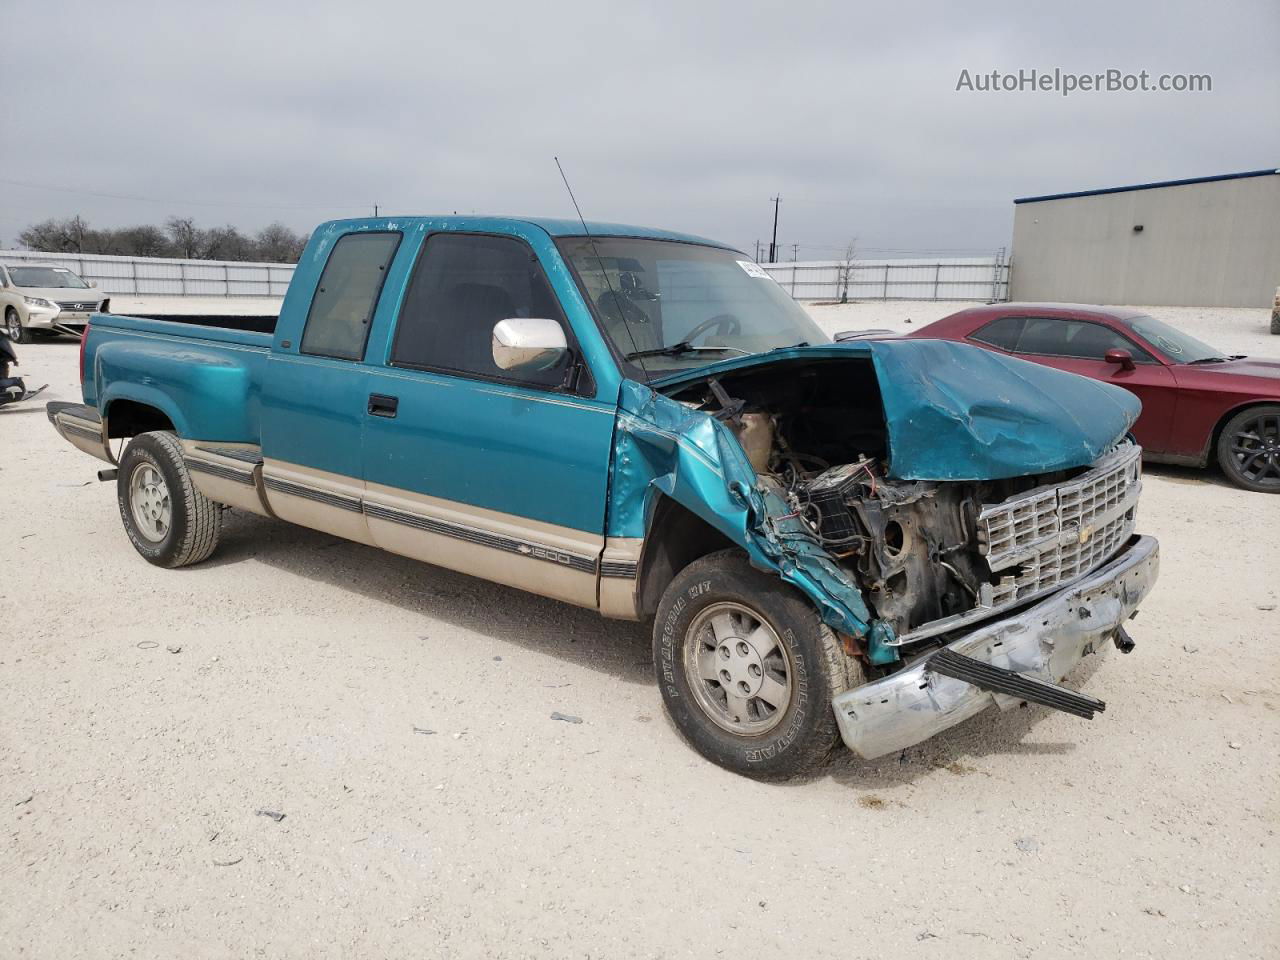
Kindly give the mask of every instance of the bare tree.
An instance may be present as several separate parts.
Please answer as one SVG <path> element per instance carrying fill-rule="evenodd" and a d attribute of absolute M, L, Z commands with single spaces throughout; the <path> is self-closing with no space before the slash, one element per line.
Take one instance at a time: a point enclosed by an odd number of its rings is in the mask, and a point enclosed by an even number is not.
<path fill-rule="evenodd" d="M 837 282 L 841 303 L 848 303 L 848 291 L 854 270 L 857 253 L 857 238 L 855 237 L 849 241 L 842 260 L 837 265 Z"/>
<path fill-rule="evenodd" d="M 296 263 L 308 240 L 307 235 L 297 233 L 281 223 L 273 223 L 251 236 L 242 233 L 233 224 L 204 230 L 190 217 L 170 217 L 162 228 L 155 225 L 143 225 L 111 229 L 93 229 L 79 216 L 66 219 L 50 219 L 30 226 L 19 235 L 19 243 L 29 249 L 44 252 L 71 252 L 128 256 Z"/>
<path fill-rule="evenodd" d="M 24 230 L 19 236 L 19 242 L 30 249 L 45 252 L 86 252 L 85 248 L 87 239 L 91 240 L 91 232 L 86 222 L 79 215 L 61 220 L 51 219 L 40 222 Z"/>
<path fill-rule="evenodd" d="M 198 257 L 201 246 L 201 232 L 191 217 L 182 218 L 174 216 L 166 221 L 165 230 L 170 240 L 173 250 L 173 255 L 180 258 L 191 259 Z"/>
<path fill-rule="evenodd" d="M 296 263 L 300 257 L 307 240 L 305 236 L 298 234 L 279 222 L 274 222 L 257 233 L 254 243 L 256 249 L 255 258 L 266 262 L 281 263 Z"/>

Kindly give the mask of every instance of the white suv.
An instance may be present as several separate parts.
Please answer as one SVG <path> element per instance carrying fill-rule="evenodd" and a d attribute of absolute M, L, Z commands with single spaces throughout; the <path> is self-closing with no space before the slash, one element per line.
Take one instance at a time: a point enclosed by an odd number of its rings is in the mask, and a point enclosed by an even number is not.
<path fill-rule="evenodd" d="M 81 333 L 88 322 L 90 314 L 107 309 L 107 301 L 88 283 L 69 269 L 54 264 L 0 264 L 0 309 L 3 313 L 4 327 L 9 337 L 17 343 L 29 340 L 33 331 L 52 333 Z"/>

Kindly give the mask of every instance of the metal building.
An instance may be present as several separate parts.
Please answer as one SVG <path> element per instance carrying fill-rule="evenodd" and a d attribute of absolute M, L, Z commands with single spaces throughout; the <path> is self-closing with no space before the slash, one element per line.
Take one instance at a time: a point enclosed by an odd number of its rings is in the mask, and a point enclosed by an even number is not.
<path fill-rule="evenodd" d="M 1010 293 L 1014 301 L 1058 301 L 1106 304 L 1269 307 L 1280 279 L 1280 170 L 1266 170 L 1016 199 Z"/>

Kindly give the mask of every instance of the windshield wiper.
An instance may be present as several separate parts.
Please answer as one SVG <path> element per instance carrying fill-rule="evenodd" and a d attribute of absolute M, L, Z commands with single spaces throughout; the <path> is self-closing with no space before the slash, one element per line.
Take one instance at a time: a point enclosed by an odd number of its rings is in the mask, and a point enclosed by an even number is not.
<path fill-rule="evenodd" d="M 1219 363 L 1227 362 L 1231 358 L 1223 357 L 1206 357 L 1193 360 L 1188 362 L 1188 365 Z"/>
<path fill-rule="evenodd" d="M 750 351 L 728 346 L 696 346 L 686 341 L 682 341 L 669 346 L 636 351 L 626 354 L 624 358 L 628 361 L 641 358 L 663 356 L 676 356 L 693 352 L 723 352 L 730 351 L 745 355 L 750 355 Z"/>

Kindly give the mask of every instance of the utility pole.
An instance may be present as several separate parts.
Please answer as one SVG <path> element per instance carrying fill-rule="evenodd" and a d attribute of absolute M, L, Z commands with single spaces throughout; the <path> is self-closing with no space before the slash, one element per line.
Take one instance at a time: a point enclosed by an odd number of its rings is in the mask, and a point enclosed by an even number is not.
<path fill-rule="evenodd" d="M 760 259 L 760 241 L 757 239 L 755 242 L 755 250 L 753 260 L 758 263 Z"/>
<path fill-rule="evenodd" d="M 376 203 L 374 203 L 373 208 L 373 215 L 376 219 L 379 215 L 379 205 Z"/>
<path fill-rule="evenodd" d="M 775 196 L 774 198 L 770 198 L 775 204 L 772 239 L 769 249 L 769 263 L 777 262 L 777 235 L 778 211 L 780 200 L 780 196 Z"/>
<path fill-rule="evenodd" d="M 793 262 L 798 262 L 798 251 L 799 243 L 793 243 Z"/>

